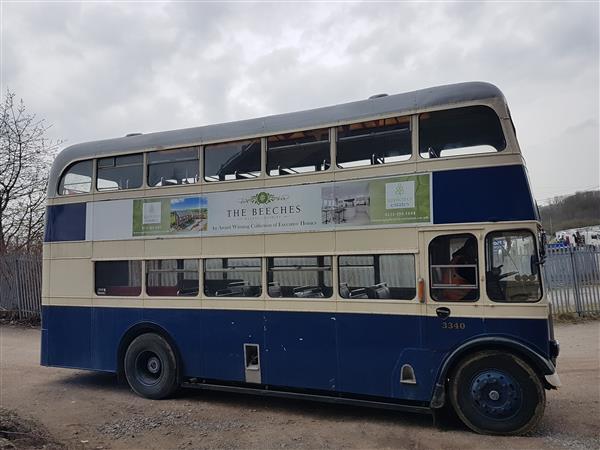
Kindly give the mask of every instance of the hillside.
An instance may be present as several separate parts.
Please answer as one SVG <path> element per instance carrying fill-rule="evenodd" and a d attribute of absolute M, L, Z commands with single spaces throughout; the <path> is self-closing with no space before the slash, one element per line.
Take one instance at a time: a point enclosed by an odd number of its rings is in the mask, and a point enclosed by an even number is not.
<path fill-rule="evenodd" d="M 562 197 L 558 197 L 551 201 L 548 205 L 540 207 L 540 212 L 544 228 L 547 232 L 552 233 L 561 230 L 572 228 L 576 228 L 600 224 L 600 189 L 593 191 L 578 192 L 572 195 Z"/>

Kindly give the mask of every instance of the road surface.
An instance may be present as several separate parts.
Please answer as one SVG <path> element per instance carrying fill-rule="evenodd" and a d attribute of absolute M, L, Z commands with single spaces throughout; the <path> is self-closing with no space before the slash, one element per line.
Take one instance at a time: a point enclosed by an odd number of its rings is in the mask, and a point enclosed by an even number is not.
<path fill-rule="evenodd" d="M 345 448 L 354 449 L 376 448 L 459 449 L 488 448 L 492 449 L 535 448 L 600 448 L 600 364 L 599 357 L 600 321 L 586 323 L 558 325 L 555 332 L 562 345 L 558 369 L 564 386 L 558 391 L 550 391 L 544 418 L 537 430 L 525 437 L 493 437 L 474 434 L 459 423 L 450 420 L 435 426 L 429 416 L 285 399 L 276 399 L 237 394 L 184 390 L 174 399 L 159 401 L 146 400 L 135 395 L 124 385 L 118 383 L 114 375 L 39 366 L 40 330 L 0 325 L 0 404 L 25 417 L 34 419 L 45 425 L 55 439 L 72 448 L 97 449 L 121 449 L 262 448 L 281 449 Z"/>

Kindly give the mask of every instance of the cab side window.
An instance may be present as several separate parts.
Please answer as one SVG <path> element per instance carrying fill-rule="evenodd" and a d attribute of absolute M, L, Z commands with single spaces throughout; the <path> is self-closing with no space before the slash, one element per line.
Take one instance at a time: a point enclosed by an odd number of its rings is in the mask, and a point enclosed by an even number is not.
<path fill-rule="evenodd" d="M 479 297 L 478 268 L 478 258 L 477 239 L 472 234 L 454 234 L 435 237 L 429 244 L 430 284 L 430 295 L 433 300 L 441 302 L 450 302 L 454 301 L 471 302 L 476 301 Z"/>
<path fill-rule="evenodd" d="M 486 289 L 488 297 L 495 302 L 536 302 L 540 300 L 542 294 L 538 252 L 536 246 L 536 240 L 533 234 L 527 230 L 492 231 L 486 238 Z"/>

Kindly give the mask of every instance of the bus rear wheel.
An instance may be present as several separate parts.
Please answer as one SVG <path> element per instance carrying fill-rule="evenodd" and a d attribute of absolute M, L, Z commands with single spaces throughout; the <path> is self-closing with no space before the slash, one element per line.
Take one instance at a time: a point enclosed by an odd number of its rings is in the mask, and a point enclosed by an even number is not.
<path fill-rule="evenodd" d="M 160 335 L 153 333 L 146 333 L 137 337 L 132 341 L 127 349 L 124 360 L 125 376 L 132 390 L 140 396 L 152 399 L 161 399 L 172 395 L 178 387 L 177 362 L 174 351 L 166 340 Z"/>
<path fill-rule="evenodd" d="M 524 434 L 534 428 L 542 417 L 545 407 L 545 393 L 544 388 L 537 375 L 529 365 L 517 356 L 499 351 L 487 351 L 474 354 L 461 361 L 451 376 L 449 383 L 451 403 L 460 419 L 471 429 L 481 434 L 512 435 Z"/>

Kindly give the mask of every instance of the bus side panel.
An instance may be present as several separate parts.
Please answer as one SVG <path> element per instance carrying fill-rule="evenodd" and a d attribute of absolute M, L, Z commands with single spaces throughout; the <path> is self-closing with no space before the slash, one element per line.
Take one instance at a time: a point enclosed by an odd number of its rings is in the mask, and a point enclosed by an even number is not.
<path fill-rule="evenodd" d="M 535 205 L 529 186 L 524 166 L 520 165 L 490 167 L 441 171 L 433 172 L 433 198 L 434 220 L 435 224 L 457 223 L 535 220 L 537 215 Z"/>
<path fill-rule="evenodd" d="M 41 341 L 40 364 L 43 366 L 48 366 L 50 365 L 48 357 L 48 331 L 47 326 L 48 320 L 49 308 L 45 306 L 42 306 L 41 313 Z"/>
<path fill-rule="evenodd" d="M 245 370 L 244 343 L 260 345 L 260 357 L 264 359 L 264 320 L 262 311 L 216 310 L 202 310 L 202 320 L 198 323 L 193 323 L 188 320 L 184 321 L 191 330 L 199 330 L 199 340 L 191 342 L 201 348 L 202 354 L 202 370 L 193 376 L 226 381 L 245 381 Z M 185 324 L 176 326 L 184 328 Z M 265 364 L 261 361 L 261 366 Z"/>
<path fill-rule="evenodd" d="M 324 390 L 339 390 L 336 342 L 336 322 L 334 313 L 300 312 L 280 312 L 266 311 L 265 335 L 266 347 L 262 354 L 263 383 L 272 385 Z"/>
<path fill-rule="evenodd" d="M 201 329 L 205 326 L 202 319 L 204 311 L 191 309 L 144 309 L 143 314 L 144 322 L 149 322 L 157 325 L 166 330 L 176 345 L 180 355 L 182 364 L 181 373 L 186 377 L 192 377 L 197 376 L 202 373 L 202 349 L 205 348 L 207 340 L 203 340 Z"/>
<path fill-rule="evenodd" d="M 117 353 L 121 340 L 128 329 L 142 319 L 143 308 L 125 308 L 95 307 L 93 309 L 92 330 L 93 368 L 97 370 L 117 372 Z"/>
<path fill-rule="evenodd" d="M 435 316 L 428 316 L 423 318 L 424 341 L 423 348 L 438 352 L 447 352 L 452 350 L 459 345 L 474 337 L 483 335 L 485 330 L 484 322 L 484 318 L 452 316 L 446 319 Z M 444 305 L 440 302 L 439 305 Z"/>
<path fill-rule="evenodd" d="M 46 224 L 44 242 L 70 241 L 82 241 L 86 240 L 86 203 L 73 203 L 68 204 L 49 206 L 46 209 Z"/>
<path fill-rule="evenodd" d="M 92 325 L 92 308 L 86 307 L 62 306 L 53 306 L 43 305 L 44 325 L 46 332 L 47 344 L 44 349 L 47 353 L 41 357 L 49 366 L 90 369 L 92 365 L 91 329 Z"/>
<path fill-rule="evenodd" d="M 410 358 L 418 380 L 418 385 L 406 385 L 400 390 L 400 369 L 402 364 L 409 363 L 408 359 L 401 357 L 406 349 L 419 349 L 421 339 L 420 316 L 361 314 L 337 314 L 340 378 L 340 391 L 368 395 L 387 397 L 401 396 L 406 397 L 422 397 L 419 393 L 425 394 L 431 390 L 420 381 L 421 361 Z"/>
<path fill-rule="evenodd" d="M 485 319 L 486 335 L 502 335 L 523 343 L 544 357 L 550 358 L 549 351 L 549 335 L 547 319 L 525 319 L 505 318 L 501 319 L 498 318 L 494 319 Z"/>

